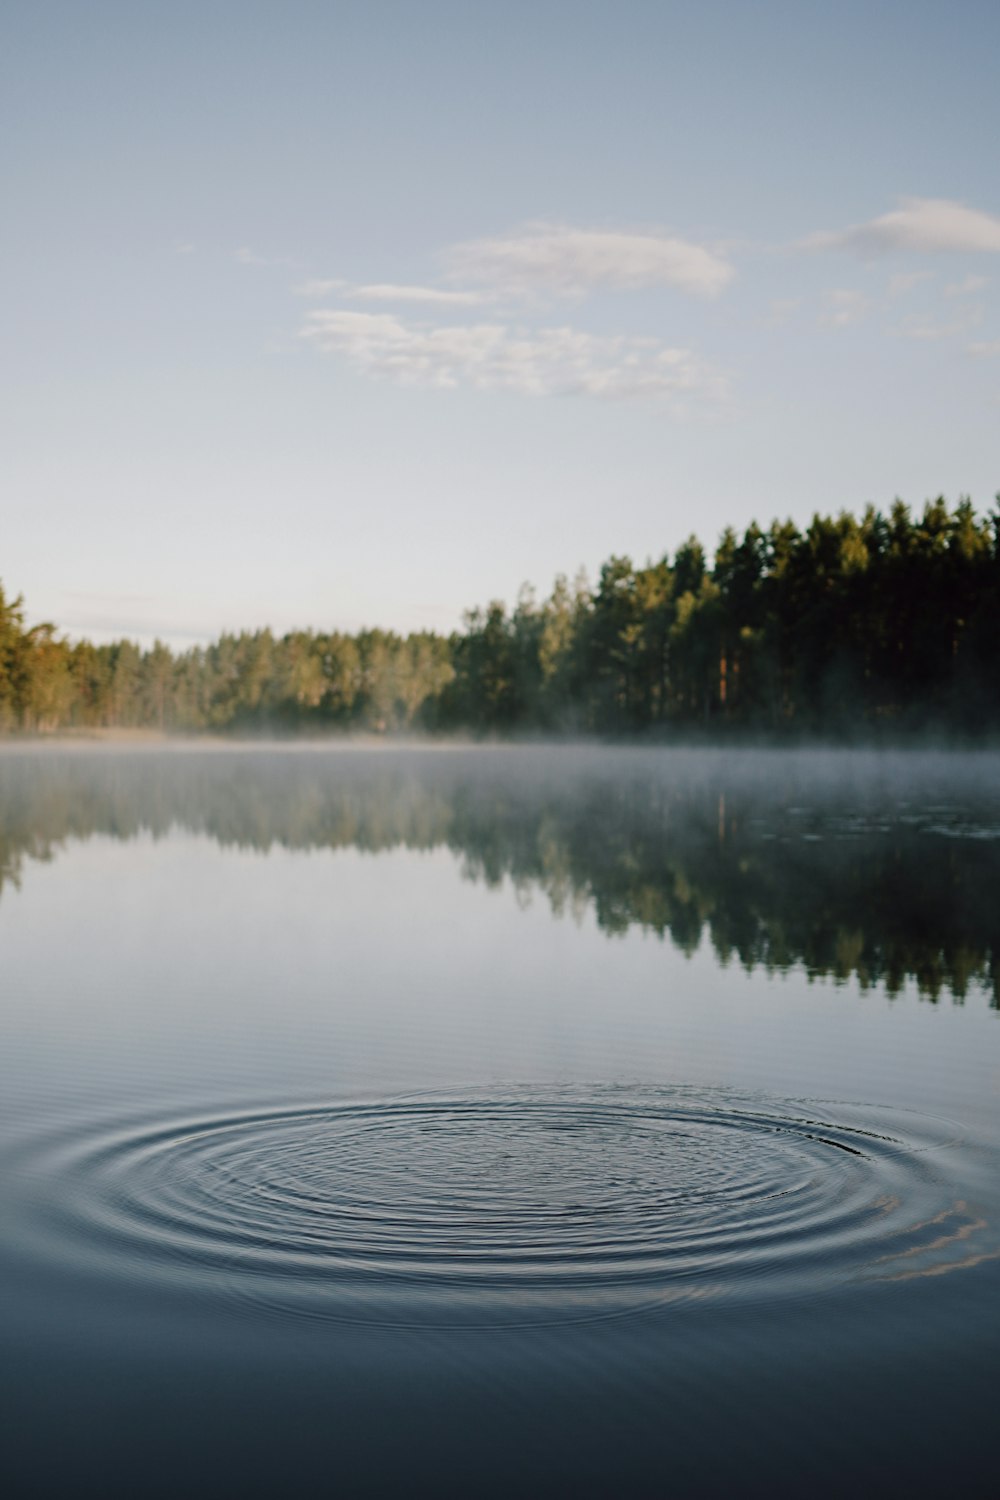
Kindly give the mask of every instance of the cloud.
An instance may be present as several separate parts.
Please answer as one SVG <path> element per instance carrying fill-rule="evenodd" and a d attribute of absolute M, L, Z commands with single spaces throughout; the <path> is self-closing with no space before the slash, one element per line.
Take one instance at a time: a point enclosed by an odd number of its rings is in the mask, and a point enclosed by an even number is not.
<path fill-rule="evenodd" d="M 767 326 L 772 327 L 778 327 L 786 325 L 802 305 L 802 297 L 788 297 L 790 298 L 772 299 L 769 304 L 769 315 Z"/>
<path fill-rule="evenodd" d="M 408 303 L 435 306 L 477 306 L 493 300 L 486 292 L 453 290 L 410 284 L 380 283 L 355 286 L 342 278 L 309 280 L 294 288 L 296 294 L 308 298 L 324 297 L 334 293 L 352 300 L 380 303 Z"/>
<path fill-rule="evenodd" d="M 371 284 L 352 288 L 348 294 L 352 299 L 384 303 L 398 302 L 447 306 L 475 306 L 491 300 L 487 294 L 482 292 L 455 290 L 447 290 L 417 285 Z"/>
<path fill-rule="evenodd" d="M 868 310 L 869 300 L 862 292 L 849 289 L 835 289 L 824 293 L 828 311 L 822 315 L 820 322 L 825 326 L 835 328 L 846 327 L 859 321 Z"/>
<path fill-rule="evenodd" d="M 972 295 L 985 289 L 990 283 L 990 278 L 985 276 L 969 274 L 960 281 L 947 285 L 944 290 L 945 296 L 949 298 L 963 297 L 968 295 Z"/>
<path fill-rule="evenodd" d="M 247 246 L 241 246 L 235 252 L 235 259 L 243 266 L 263 268 L 292 268 L 296 265 L 292 257 L 286 256 L 263 255 Z"/>
<path fill-rule="evenodd" d="M 576 394 L 615 400 L 643 397 L 667 398 L 675 405 L 724 399 L 727 393 L 726 377 L 704 365 L 687 349 L 670 347 L 651 337 L 596 336 L 565 326 L 523 332 L 495 323 L 444 326 L 405 321 L 393 315 L 344 310 L 317 310 L 309 315 L 301 334 L 325 352 L 343 355 L 371 375 L 410 385 L 450 388 L 462 386 L 530 395 Z"/>
<path fill-rule="evenodd" d="M 294 287 L 295 294 L 306 298 L 326 297 L 334 293 L 340 293 L 348 288 L 349 283 L 340 277 L 331 279 L 310 279 Z"/>
<path fill-rule="evenodd" d="M 896 272 L 889 277 L 887 292 L 890 300 L 907 294 L 917 286 L 930 278 L 931 273 L 924 271 Z"/>
<path fill-rule="evenodd" d="M 688 293 L 710 297 L 721 293 L 734 277 L 733 266 L 717 252 L 683 239 L 660 234 L 589 230 L 541 223 L 504 236 L 470 241 L 455 246 L 445 258 L 453 281 L 484 285 L 510 295 L 530 296 L 547 293 L 562 297 L 580 297 L 601 287 L 624 290 L 670 285 Z"/>
<path fill-rule="evenodd" d="M 968 353 L 979 358 L 1000 357 L 1000 340 L 971 343 L 967 348 Z"/>
<path fill-rule="evenodd" d="M 961 311 L 961 315 L 944 322 L 918 314 L 910 314 L 891 331 L 899 336 L 920 340 L 939 340 L 967 334 L 981 323 L 985 315 L 983 306 L 975 305 Z"/>
<path fill-rule="evenodd" d="M 903 198 L 898 208 L 867 223 L 853 226 L 841 231 L 815 233 L 802 243 L 804 248 L 848 250 L 867 257 L 900 251 L 928 253 L 945 252 L 1000 253 L 1000 218 L 946 199 Z"/>

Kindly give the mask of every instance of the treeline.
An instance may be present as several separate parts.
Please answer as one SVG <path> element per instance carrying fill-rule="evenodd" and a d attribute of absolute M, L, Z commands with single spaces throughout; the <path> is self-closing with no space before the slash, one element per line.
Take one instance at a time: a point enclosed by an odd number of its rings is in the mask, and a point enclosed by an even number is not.
<path fill-rule="evenodd" d="M 899 501 L 889 510 L 815 518 L 803 532 L 790 522 L 725 531 L 711 560 L 695 537 L 661 560 L 638 568 L 626 557 L 611 557 L 594 587 L 560 577 L 544 602 L 526 587 L 511 612 L 499 601 L 469 612 L 452 637 L 367 630 L 355 635 L 301 631 L 277 637 L 269 630 L 224 635 L 212 645 L 174 654 L 161 642 L 144 651 L 128 640 L 100 646 L 64 641 L 51 625 L 25 627 L 22 601 L 0 598 L 0 727 L 38 732 L 67 728 L 150 728 L 168 730 L 315 730 L 628 733 L 701 727 L 794 735 L 939 727 L 973 735 L 1000 727 L 1000 496 L 997 510 L 980 519 L 969 500 L 928 502 L 919 516 Z"/>

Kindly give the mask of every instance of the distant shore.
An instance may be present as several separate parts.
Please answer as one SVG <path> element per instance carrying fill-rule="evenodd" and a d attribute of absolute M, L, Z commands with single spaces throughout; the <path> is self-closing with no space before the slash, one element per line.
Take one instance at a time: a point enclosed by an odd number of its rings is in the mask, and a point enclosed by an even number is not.
<path fill-rule="evenodd" d="M 213 642 L 174 653 L 164 644 L 68 642 L 52 624 L 26 626 L 23 601 L 0 594 L 0 730 L 70 732 L 114 743 L 137 743 L 163 732 L 237 736 L 412 735 L 512 738 L 581 737 L 607 741 L 775 743 L 907 743 L 913 738 L 975 743 L 1000 732 L 1000 511 L 979 518 L 967 499 L 952 507 L 938 498 L 917 515 L 897 501 L 888 512 L 816 516 L 803 532 L 789 522 L 724 531 L 712 558 L 693 536 L 671 556 L 637 567 L 627 555 L 610 557 L 595 584 L 559 576 L 545 601 L 524 586 L 512 611 L 499 600 L 466 613 L 463 630 L 445 636 L 429 632 L 294 630 L 278 636 L 268 627 L 223 634 Z"/>

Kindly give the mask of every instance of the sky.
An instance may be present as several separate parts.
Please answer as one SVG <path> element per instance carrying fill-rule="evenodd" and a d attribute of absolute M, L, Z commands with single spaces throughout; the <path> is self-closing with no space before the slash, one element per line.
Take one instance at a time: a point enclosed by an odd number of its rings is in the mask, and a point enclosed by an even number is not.
<path fill-rule="evenodd" d="M 611 554 L 657 560 L 695 532 L 711 550 L 724 527 L 944 496 L 990 510 L 1000 485 L 1000 12 L 997 0 L 822 0 L 639 0 L 423 1 L 287 0 L 277 3 L 7 0 L 0 10 L 0 181 L 3 193 L 0 370 L 0 581 L 33 621 L 52 620 L 70 636 L 190 645 L 241 628 L 454 630 L 466 608 L 599 567 Z"/>

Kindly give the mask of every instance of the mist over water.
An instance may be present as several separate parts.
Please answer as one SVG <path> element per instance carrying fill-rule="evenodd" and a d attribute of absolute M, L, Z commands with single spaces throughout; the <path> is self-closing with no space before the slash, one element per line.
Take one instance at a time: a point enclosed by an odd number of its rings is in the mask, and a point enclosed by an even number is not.
<path fill-rule="evenodd" d="M 119 1494 L 213 1484 L 219 1493 L 278 1493 L 324 1481 L 362 1494 L 432 1485 L 440 1491 L 630 1493 L 803 1492 L 932 1493 L 950 1478 L 958 1448 L 964 1493 L 988 1444 L 991 1375 L 1000 1347 L 1000 1037 L 999 1020 L 1000 760 L 988 755 L 602 750 L 589 747 L 372 749 L 256 746 L 210 750 L 6 749 L 0 756 L 0 1150 L 5 1185 L 0 1247 L 4 1404 L 15 1416 L 14 1464 L 47 1494 L 89 1482 Z"/>
<path fill-rule="evenodd" d="M 509 879 L 524 897 L 541 893 L 556 914 L 592 908 L 602 929 L 618 933 L 637 925 L 692 953 L 707 935 L 721 959 L 782 969 L 801 962 L 811 971 L 899 988 L 911 978 L 930 996 L 949 991 L 959 999 L 978 984 L 1000 998 L 1000 984 L 991 963 L 1000 932 L 990 884 L 1000 876 L 1000 755 L 836 752 L 606 751 L 584 747 L 493 749 L 329 750 L 313 747 L 205 751 L 194 746 L 185 752 L 76 752 L 0 757 L 0 880 L 15 878 L 24 856 L 49 853 L 67 841 L 103 834 L 120 839 L 187 833 L 206 835 L 224 849 L 451 851 L 468 877 L 493 886 Z"/>

